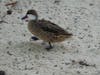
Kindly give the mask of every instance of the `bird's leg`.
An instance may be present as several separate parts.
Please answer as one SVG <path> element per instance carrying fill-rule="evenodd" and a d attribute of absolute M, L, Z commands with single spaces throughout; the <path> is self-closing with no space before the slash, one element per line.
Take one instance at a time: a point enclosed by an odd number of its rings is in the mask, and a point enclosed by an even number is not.
<path fill-rule="evenodd" d="M 45 48 L 48 50 L 48 51 L 54 47 L 51 45 L 51 42 L 49 42 L 49 46 Z"/>
<path fill-rule="evenodd" d="M 34 36 L 32 36 L 31 39 L 35 41 L 39 40 L 40 39 Z"/>

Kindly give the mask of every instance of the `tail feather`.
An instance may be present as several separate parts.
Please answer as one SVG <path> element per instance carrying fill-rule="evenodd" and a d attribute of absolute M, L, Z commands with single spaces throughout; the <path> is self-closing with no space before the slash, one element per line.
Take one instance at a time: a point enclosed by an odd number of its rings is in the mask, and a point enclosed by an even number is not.
<path fill-rule="evenodd" d="M 63 33 L 63 35 L 70 36 L 74 35 L 71 33 L 66 32 L 68 33 Z"/>
<path fill-rule="evenodd" d="M 68 33 L 66 34 L 65 34 L 67 38 L 69 38 L 73 36 L 73 34 L 72 33 Z"/>
<path fill-rule="evenodd" d="M 66 34 L 69 36 L 73 36 L 73 34 L 71 33 Z"/>

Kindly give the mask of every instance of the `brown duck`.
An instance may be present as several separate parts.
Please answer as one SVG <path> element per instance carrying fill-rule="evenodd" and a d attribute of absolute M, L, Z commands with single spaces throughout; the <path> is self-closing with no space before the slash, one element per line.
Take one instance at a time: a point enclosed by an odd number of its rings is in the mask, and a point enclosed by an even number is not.
<path fill-rule="evenodd" d="M 69 33 L 62 28 L 55 24 L 49 21 L 42 19 L 43 20 L 38 20 L 38 15 L 36 11 L 34 10 L 28 10 L 26 14 L 22 19 L 22 20 L 27 18 L 28 20 L 28 28 L 30 32 L 36 36 L 37 37 L 32 37 L 32 39 L 37 40 L 38 40 L 38 38 L 43 40 L 44 41 L 49 43 L 49 46 L 45 48 L 48 50 L 52 49 L 54 47 L 50 44 L 52 43 L 65 41 L 64 40 L 71 37 L 72 35 L 73 34 Z"/>

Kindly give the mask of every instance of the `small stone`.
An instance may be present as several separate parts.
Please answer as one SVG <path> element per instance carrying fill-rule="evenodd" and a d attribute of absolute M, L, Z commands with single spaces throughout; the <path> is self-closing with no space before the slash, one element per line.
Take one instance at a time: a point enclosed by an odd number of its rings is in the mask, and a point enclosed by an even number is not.
<path fill-rule="evenodd" d="M 14 30 L 13 32 L 15 32 Z"/>
<path fill-rule="evenodd" d="M 89 48 L 92 46 L 88 45 L 88 49 Z"/>
<path fill-rule="evenodd" d="M 60 1 L 61 0 L 55 0 L 54 3 L 58 5 L 59 5 Z"/>
<path fill-rule="evenodd" d="M 1 31 L 3 29 L 1 28 L 0 28 Z"/>
<path fill-rule="evenodd" d="M 72 59 L 72 63 L 75 63 L 77 61 L 73 60 Z"/>
<path fill-rule="evenodd" d="M 39 74 L 39 71 L 37 71 L 36 74 Z"/>
<path fill-rule="evenodd" d="M 16 17 L 19 19 L 20 19 L 20 17 Z"/>
<path fill-rule="evenodd" d="M 65 54 L 65 52 L 62 52 L 62 54 Z"/>
<path fill-rule="evenodd" d="M 31 48 L 27 49 L 30 51 L 31 51 Z"/>
<path fill-rule="evenodd" d="M 35 55 L 35 57 L 38 61 L 39 60 L 39 56 L 37 55 Z"/>
<path fill-rule="evenodd" d="M 45 56 L 42 56 L 42 58 L 45 58 Z"/>
<path fill-rule="evenodd" d="M 11 45 L 12 43 L 12 41 L 9 41 L 8 44 Z"/>
<path fill-rule="evenodd" d="M 84 61 L 79 61 L 79 64 L 85 66 L 91 66 L 88 64 Z"/>
<path fill-rule="evenodd" d="M 93 37 L 90 33 L 88 36 L 89 37 Z"/>
<path fill-rule="evenodd" d="M 64 67 L 59 68 L 62 70 L 63 68 Z"/>
<path fill-rule="evenodd" d="M 80 71 L 77 71 L 78 74 L 80 74 Z"/>
<path fill-rule="evenodd" d="M 71 63 L 65 63 L 65 65 L 69 65 Z"/>
<path fill-rule="evenodd" d="M 57 67 L 57 65 L 54 65 L 54 67 Z"/>
<path fill-rule="evenodd" d="M 0 71 L 0 75 L 5 75 L 5 71 Z"/>
<path fill-rule="evenodd" d="M 8 51 L 7 50 L 7 54 L 11 56 L 14 55 L 12 54 Z"/>
<path fill-rule="evenodd" d="M 23 34 L 24 38 L 26 35 L 27 34 Z"/>
<path fill-rule="evenodd" d="M 88 5 L 92 6 L 95 4 L 91 3 Z"/>
<path fill-rule="evenodd" d="M 9 49 L 9 47 L 6 47 L 6 49 Z"/>
<path fill-rule="evenodd" d="M 10 15 L 12 14 L 12 10 L 7 10 L 7 14 Z"/>

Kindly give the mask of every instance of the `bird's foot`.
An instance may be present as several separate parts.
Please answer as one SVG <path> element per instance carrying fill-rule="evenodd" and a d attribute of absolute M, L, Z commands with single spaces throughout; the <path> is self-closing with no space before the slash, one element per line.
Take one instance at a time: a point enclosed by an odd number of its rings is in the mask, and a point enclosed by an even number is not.
<path fill-rule="evenodd" d="M 53 47 L 53 46 L 48 46 L 45 48 L 48 52 L 49 51 L 54 48 Z"/>
<path fill-rule="evenodd" d="M 33 35 L 30 39 L 30 40 L 35 41 L 39 40 L 40 39 L 34 36 Z"/>

